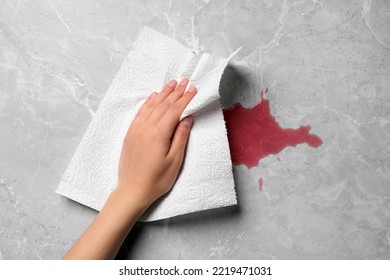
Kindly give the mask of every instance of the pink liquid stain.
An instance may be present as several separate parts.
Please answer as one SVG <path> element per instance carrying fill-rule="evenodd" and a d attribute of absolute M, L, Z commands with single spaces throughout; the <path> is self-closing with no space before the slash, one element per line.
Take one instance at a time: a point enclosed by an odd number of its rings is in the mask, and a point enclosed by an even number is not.
<path fill-rule="evenodd" d="M 316 135 L 308 133 L 311 129 L 310 125 L 302 126 L 296 129 L 292 128 L 282 128 L 271 114 L 270 109 L 270 101 L 264 98 L 264 93 L 261 92 L 261 102 L 251 108 L 245 108 L 238 104 L 234 104 L 232 108 L 224 109 L 223 112 L 226 124 L 229 144 L 233 164 L 243 164 L 250 168 L 257 166 L 260 160 L 271 154 L 277 154 L 287 147 L 295 147 L 299 144 L 305 143 L 312 147 L 317 148 L 324 142 Z M 263 181 L 261 177 L 259 180 L 259 186 L 263 187 Z M 267 88 L 264 92 L 267 93 Z"/>
<path fill-rule="evenodd" d="M 264 183 L 264 180 L 261 176 L 258 180 L 259 191 L 262 191 Z"/>

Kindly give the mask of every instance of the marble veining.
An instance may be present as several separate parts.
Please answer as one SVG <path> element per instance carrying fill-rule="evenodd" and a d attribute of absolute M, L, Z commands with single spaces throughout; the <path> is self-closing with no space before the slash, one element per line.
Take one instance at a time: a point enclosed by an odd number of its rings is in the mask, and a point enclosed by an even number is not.
<path fill-rule="evenodd" d="M 60 196 L 54 192 L 95 111 L 142 27 L 149 26 L 200 52 L 226 57 L 239 46 L 245 46 L 225 72 L 220 88 L 222 103 L 226 108 L 239 101 L 244 107 L 253 107 L 259 100 L 259 93 L 266 88 L 272 114 L 281 126 L 294 128 L 308 124 L 325 143 L 316 149 L 301 144 L 260 160 L 258 165 L 250 169 L 243 165 L 233 166 L 239 206 L 220 209 L 135 226 L 117 258 L 153 259 L 390 259 L 390 1 L 356 0 L 346 1 L 324 0 L 235 1 L 221 0 L 119 1 L 0 0 L 0 259 L 58 259 L 66 252 L 95 216 L 96 212 Z M 259 188 L 260 176 L 263 186 Z"/>

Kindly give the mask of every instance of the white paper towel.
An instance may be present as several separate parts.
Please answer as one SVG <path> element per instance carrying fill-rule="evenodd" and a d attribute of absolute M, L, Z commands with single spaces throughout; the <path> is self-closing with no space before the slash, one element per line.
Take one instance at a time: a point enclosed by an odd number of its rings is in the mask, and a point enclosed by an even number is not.
<path fill-rule="evenodd" d="M 198 87 L 198 93 L 185 110 L 182 117 L 191 114 L 195 117 L 187 147 L 187 151 L 183 167 L 175 184 L 171 191 L 152 205 L 140 220 L 151 221 L 198 211 L 237 204 L 232 173 L 232 167 L 224 120 L 219 100 L 219 85 L 222 74 L 229 60 L 238 50 L 226 59 L 214 57 L 207 54 L 197 55 L 192 51 L 175 41 L 145 26 L 141 32 L 100 105 L 58 186 L 57 193 L 97 210 L 102 208 L 108 196 L 117 184 L 118 165 L 123 139 L 132 120 L 140 107 L 151 92 L 161 90 L 166 83 L 172 79 L 178 80 L 182 77 L 190 77 L 190 83 Z"/>

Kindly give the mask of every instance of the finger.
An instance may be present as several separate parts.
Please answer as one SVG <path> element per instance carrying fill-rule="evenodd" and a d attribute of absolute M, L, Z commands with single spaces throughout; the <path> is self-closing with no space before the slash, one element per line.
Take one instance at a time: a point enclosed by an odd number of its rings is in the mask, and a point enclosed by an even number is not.
<path fill-rule="evenodd" d="M 184 156 L 185 148 L 188 141 L 189 136 L 190 132 L 193 122 L 193 118 L 192 116 L 188 116 L 181 121 L 180 121 L 176 128 L 171 142 L 171 146 L 169 152 L 168 151 L 168 156 L 172 157 L 176 163 L 180 166 L 183 160 Z"/>
<path fill-rule="evenodd" d="M 175 91 L 170 94 L 165 100 L 154 109 L 150 117 L 151 121 L 158 122 L 161 118 L 176 101 L 182 97 L 187 86 L 189 81 L 187 78 L 183 78 L 180 82 Z"/>
<path fill-rule="evenodd" d="M 147 98 L 144 103 L 138 111 L 136 115 L 134 120 L 141 120 L 146 119 L 148 115 L 152 112 L 153 106 L 153 99 L 155 99 L 158 94 L 157 92 L 152 92 Z"/>
<path fill-rule="evenodd" d="M 147 98 L 137 113 L 136 116 L 137 121 L 142 121 L 146 120 L 150 116 L 153 111 L 160 103 L 164 101 L 164 100 L 169 94 L 175 90 L 177 84 L 177 80 L 171 80 L 163 89 L 160 93 L 154 92 Z"/>
<path fill-rule="evenodd" d="M 175 80 L 171 80 L 163 89 L 157 96 L 156 101 L 155 99 L 154 105 L 156 106 L 163 102 L 176 88 L 177 84 L 177 81 Z"/>
<path fill-rule="evenodd" d="M 171 107 L 164 115 L 160 120 L 161 126 L 166 128 L 166 132 L 170 134 L 171 136 L 173 132 L 179 121 L 180 117 L 189 103 L 193 99 L 197 92 L 197 88 L 193 86 L 191 86 L 187 92 L 174 104 Z"/>

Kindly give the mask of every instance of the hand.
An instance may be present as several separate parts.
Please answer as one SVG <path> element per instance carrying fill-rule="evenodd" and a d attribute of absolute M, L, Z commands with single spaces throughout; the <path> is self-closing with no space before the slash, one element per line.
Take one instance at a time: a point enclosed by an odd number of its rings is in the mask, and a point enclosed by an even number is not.
<path fill-rule="evenodd" d="M 184 77 L 179 84 L 174 80 L 168 83 L 160 93 L 155 92 L 151 94 L 140 109 L 133 121 L 124 139 L 119 165 L 119 173 L 117 191 L 121 191 L 126 196 L 136 197 L 146 208 L 158 198 L 168 192 L 172 187 L 176 179 L 183 160 L 186 146 L 193 120 L 192 116 L 188 116 L 179 122 L 180 117 L 186 107 L 195 95 L 198 90 L 192 85 L 185 94 L 184 92 L 189 80 Z"/>
<path fill-rule="evenodd" d="M 197 92 L 196 88 L 192 87 L 184 94 L 185 89 L 188 83 L 188 79 L 183 79 L 178 86 L 174 79 L 158 94 L 153 92 L 140 109 L 129 128 L 124 140 L 119 165 L 118 186 L 109 196 L 103 208 L 92 223 L 64 257 L 64 259 L 113 259 L 130 230 L 149 205 L 159 197 L 167 192 L 172 188 L 182 164 L 186 145 L 193 119 L 190 115 L 179 122 L 181 114 Z"/>

